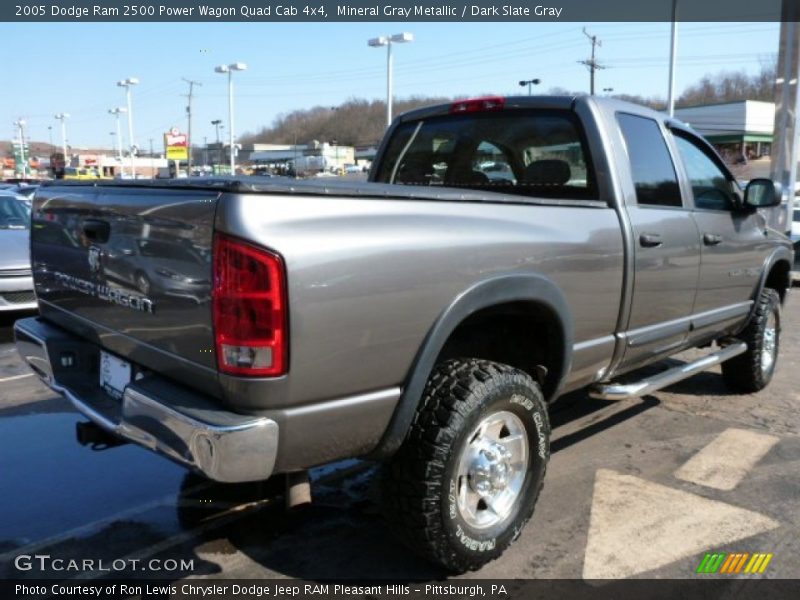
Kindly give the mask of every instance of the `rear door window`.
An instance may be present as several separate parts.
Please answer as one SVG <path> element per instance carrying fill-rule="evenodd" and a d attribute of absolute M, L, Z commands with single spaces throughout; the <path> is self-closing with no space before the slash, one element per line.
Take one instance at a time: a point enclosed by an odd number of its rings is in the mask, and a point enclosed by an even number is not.
<path fill-rule="evenodd" d="M 376 177 L 376 181 L 395 184 L 465 188 L 528 196 L 573 199 L 596 199 L 597 193 L 586 144 L 576 117 L 568 111 L 538 110 L 509 110 L 441 117 L 399 125 L 390 141 Z"/>
<path fill-rule="evenodd" d="M 638 204 L 643 206 L 682 207 L 682 200 L 676 172 L 664 138 L 657 122 L 652 119 L 635 115 L 620 113 L 617 117 L 625 143 Z"/>

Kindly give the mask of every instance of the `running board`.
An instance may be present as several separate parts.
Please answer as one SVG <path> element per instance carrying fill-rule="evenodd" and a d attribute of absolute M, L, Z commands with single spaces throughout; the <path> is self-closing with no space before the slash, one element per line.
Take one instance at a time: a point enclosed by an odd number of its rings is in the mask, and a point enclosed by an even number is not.
<path fill-rule="evenodd" d="M 635 382 L 626 384 L 614 383 L 600 383 L 591 387 L 589 393 L 591 398 L 615 401 L 644 396 L 687 378 L 710 367 L 721 363 L 743 353 L 747 350 L 747 343 L 739 342 L 730 345 L 690 363 L 683 364 L 645 379 Z"/>

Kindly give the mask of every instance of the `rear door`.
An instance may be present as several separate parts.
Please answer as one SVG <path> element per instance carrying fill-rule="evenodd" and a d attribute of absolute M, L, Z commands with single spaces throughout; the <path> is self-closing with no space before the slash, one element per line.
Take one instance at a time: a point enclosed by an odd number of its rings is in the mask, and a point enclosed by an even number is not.
<path fill-rule="evenodd" d="M 214 368 L 214 346 L 211 307 L 211 253 L 214 217 L 218 193 L 201 190 L 162 189 L 142 186 L 100 186 L 64 185 L 45 187 L 37 194 L 33 209 L 32 252 L 35 286 L 42 314 L 65 327 L 75 330 L 119 354 L 152 358 L 152 351 L 163 351 L 200 366 Z"/>
<path fill-rule="evenodd" d="M 662 125 L 654 119 L 620 112 L 617 117 L 630 168 L 627 182 L 634 198 L 628 198 L 627 209 L 634 235 L 634 288 L 626 339 L 626 346 L 620 368 L 630 369 L 659 355 L 667 354 L 687 341 L 700 266 L 700 253 L 697 229 L 689 208 L 682 197 L 675 168 L 667 146 Z"/>

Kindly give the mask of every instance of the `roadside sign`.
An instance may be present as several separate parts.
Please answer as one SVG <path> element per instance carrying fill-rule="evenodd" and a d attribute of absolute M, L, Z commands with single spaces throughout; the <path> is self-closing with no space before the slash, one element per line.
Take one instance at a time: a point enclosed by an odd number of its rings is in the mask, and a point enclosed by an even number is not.
<path fill-rule="evenodd" d="M 170 131 L 164 134 L 164 143 L 166 150 L 166 158 L 169 160 L 188 160 L 188 140 L 187 135 L 182 133 L 176 128 L 172 128 Z"/>

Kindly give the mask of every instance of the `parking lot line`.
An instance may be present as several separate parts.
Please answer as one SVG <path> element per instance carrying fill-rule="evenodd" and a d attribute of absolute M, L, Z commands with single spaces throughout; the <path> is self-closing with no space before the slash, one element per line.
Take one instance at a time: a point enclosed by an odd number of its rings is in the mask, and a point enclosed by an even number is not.
<path fill-rule="evenodd" d="M 728 491 L 733 489 L 779 440 L 778 437 L 742 429 L 730 428 L 722 433 L 690 459 L 675 472 L 675 477 L 684 481 L 720 490 Z"/>
<path fill-rule="evenodd" d="M 706 550 L 743 539 L 779 527 L 779 523 L 765 515 L 607 469 L 599 469 L 596 474 L 583 571 L 583 579 L 600 579 L 629 577 L 653 570 Z"/>
<path fill-rule="evenodd" d="M 0 383 L 12 381 L 30 377 L 32 377 L 35 375 L 32 373 L 25 373 L 27 374 L 23 374 L 1 378 L 0 379 Z"/>

